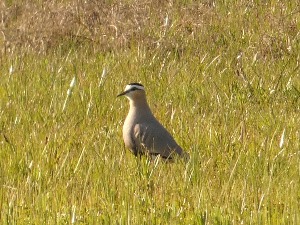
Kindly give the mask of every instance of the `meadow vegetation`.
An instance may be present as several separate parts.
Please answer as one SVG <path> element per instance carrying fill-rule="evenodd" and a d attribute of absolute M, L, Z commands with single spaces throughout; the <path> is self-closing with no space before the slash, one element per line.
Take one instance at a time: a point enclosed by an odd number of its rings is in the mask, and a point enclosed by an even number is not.
<path fill-rule="evenodd" d="M 300 49 L 300 6 L 298 0 L 241 1 L 187 0 L 162 1 L 106 0 L 101 1 L 37 0 L 33 1 L 5 0 L 0 3 L 0 64 L 0 224 L 7 224 L 300 224 L 300 79 L 299 75 Z M 129 82 L 141 82 L 146 88 L 149 103 L 154 113 L 173 135 L 177 141 L 192 156 L 188 164 L 181 161 L 168 164 L 159 161 L 149 162 L 146 158 L 136 159 L 124 146 L 122 138 L 122 125 L 128 110 L 128 100 L 115 98 Z M 75 76 L 76 82 L 70 89 L 70 83 Z"/>

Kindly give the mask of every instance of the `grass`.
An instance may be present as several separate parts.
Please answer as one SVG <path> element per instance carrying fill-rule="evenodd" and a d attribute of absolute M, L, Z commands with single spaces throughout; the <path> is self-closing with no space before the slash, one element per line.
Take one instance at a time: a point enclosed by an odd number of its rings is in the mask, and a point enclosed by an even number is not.
<path fill-rule="evenodd" d="M 299 110 L 300 82 L 299 78 L 300 26 L 299 2 L 295 1 L 284 2 L 272 0 L 264 3 L 243 1 L 204 1 L 200 3 L 192 1 L 176 1 L 165 3 L 158 9 L 159 1 L 106 1 L 102 2 L 60 1 L 25 1 L 7 1 L 1 6 L 2 22 L 0 84 L 0 220 L 2 224 L 236 224 L 299 224 L 300 201 L 300 155 Z M 129 82 L 142 82 L 146 88 L 148 99 L 154 113 L 175 137 L 179 144 L 191 154 L 191 160 L 187 165 L 180 161 L 171 164 L 148 162 L 145 158 L 137 159 L 124 147 L 122 139 L 122 125 L 128 110 L 128 100 L 115 98 Z M 76 83 L 63 109 L 69 87 L 74 76 Z"/>

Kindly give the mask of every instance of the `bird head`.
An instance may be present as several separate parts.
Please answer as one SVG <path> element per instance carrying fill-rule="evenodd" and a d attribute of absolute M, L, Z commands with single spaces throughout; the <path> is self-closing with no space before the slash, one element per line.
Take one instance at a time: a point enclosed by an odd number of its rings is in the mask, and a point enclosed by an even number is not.
<path fill-rule="evenodd" d="M 139 83 L 131 83 L 127 85 L 126 86 L 124 92 L 123 92 L 116 96 L 119 97 L 125 95 L 128 99 L 133 100 L 136 98 L 141 95 L 145 95 L 145 90 L 143 85 Z"/>

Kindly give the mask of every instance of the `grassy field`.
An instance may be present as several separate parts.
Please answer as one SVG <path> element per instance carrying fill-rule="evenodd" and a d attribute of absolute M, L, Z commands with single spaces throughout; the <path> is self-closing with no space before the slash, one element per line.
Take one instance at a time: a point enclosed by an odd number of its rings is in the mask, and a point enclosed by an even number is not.
<path fill-rule="evenodd" d="M 298 0 L 284 1 L 277 0 L 263 1 L 216 1 L 212 0 L 192 1 L 118 1 L 43 1 L 6 0 L 0 4 L 1 21 L 0 50 L 0 224 L 300 224 L 300 79 L 299 75 L 300 51 L 300 6 Z M 167 164 L 159 161 L 149 162 L 146 158 L 136 159 L 124 146 L 122 138 L 122 125 L 128 111 L 128 101 L 124 98 L 115 98 L 129 82 L 141 82 L 146 88 L 149 103 L 155 115 L 168 129 L 183 148 L 190 153 L 191 159 L 186 165 L 183 161 Z M 76 81 L 71 89 L 70 84 L 74 77 Z"/>

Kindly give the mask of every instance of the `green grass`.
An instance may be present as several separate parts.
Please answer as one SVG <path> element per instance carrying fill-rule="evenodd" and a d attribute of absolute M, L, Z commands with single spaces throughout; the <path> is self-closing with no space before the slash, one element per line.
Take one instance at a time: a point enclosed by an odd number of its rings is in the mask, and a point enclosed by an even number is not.
<path fill-rule="evenodd" d="M 0 224 L 243 224 L 298 224 L 300 220 L 300 81 L 299 77 L 300 27 L 299 5 L 296 0 L 288 3 L 273 0 L 265 3 L 224 1 L 205 1 L 201 4 L 193 1 L 177 1 L 163 5 L 157 10 L 159 2 L 111 1 L 80 4 L 70 1 L 38 1 L 34 2 L 8 1 L 1 8 L 5 19 L 1 37 L 0 104 Z M 190 162 L 186 164 L 180 161 L 174 163 L 150 162 L 145 158 L 137 159 L 124 147 L 122 136 L 122 126 L 128 110 L 128 103 L 126 99 L 116 97 L 130 81 L 144 83 L 150 105 L 154 113 L 173 135 L 177 141 L 191 156 Z M 76 76 L 76 84 L 64 110 L 62 110 L 72 78 Z M 104 68 L 107 72 L 105 77 L 100 78 Z M 167 16 L 168 26 L 163 26 Z M 50 21 L 61 26 L 51 25 Z"/>

